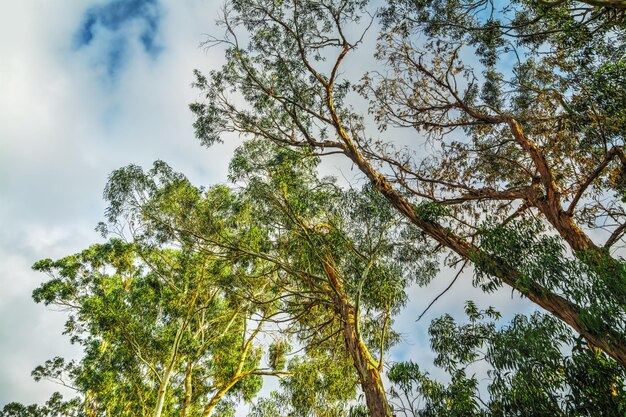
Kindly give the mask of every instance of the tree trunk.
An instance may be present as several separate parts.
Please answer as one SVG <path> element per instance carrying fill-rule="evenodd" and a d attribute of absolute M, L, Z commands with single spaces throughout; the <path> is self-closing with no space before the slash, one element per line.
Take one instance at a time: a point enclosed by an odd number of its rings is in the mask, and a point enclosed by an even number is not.
<path fill-rule="evenodd" d="M 189 414 L 189 408 L 191 403 L 192 389 L 192 380 L 193 363 L 190 359 L 186 368 L 184 383 L 184 395 L 181 413 L 181 417 L 187 417 Z"/>
<path fill-rule="evenodd" d="M 343 336 L 346 348 L 352 359 L 359 378 L 360 384 L 365 396 L 367 406 L 372 417 L 392 417 L 393 413 L 387 400 L 380 373 L 380 364 L 372 357 L 360 336 L 358 329 L 358 313 L 349 300 L 342 283 L 336 273 L 328 257 L 324 262 L 324 267 L 332 288 L 331 295 L 334 299 L 343 323 Z"/>
<path fill-rule="evenodd" d="M 224 385 L 216 392 L 202 412 L 201 417 L 208 417 L 222 397 L 241 379 L 247 375 L 243 374 L 237 374 L 229 380 L 229 382 Z"/>
<path fill-rule="evenodd" d="M 169 383 L 178 355 L 178 349 L 182 335 L 188 321 L 184 320 L 177 331 L 171 350 L 169 361 L 159 387 L 158 395 L 153 417 L 161 417 L 165 399 L 165 397 Z"/>
<path fill-rule="evenodd" d="M 367 406 L 372 417 L 391 417 L 393 414 L 390 406 L 387 400 L 378 365 L 372 357 L 357 332 L 357 315 L 355 309 L 350 305 L 345 303 L 341 305 L 343 325 L 343 335 L 346 347 L 352 358 L 355 367 L 358 373 L 360 384 L 365 396 Z"/>
<path fill-rule="evenodd" d="M 157 399 L 157 401 L 153 415 L 155 417 L 161 417 L 162 412 L 164 404 L 166 394 L 172 372 L 172 367 L 168 366 L 162 379 L 159 388 Z"/>

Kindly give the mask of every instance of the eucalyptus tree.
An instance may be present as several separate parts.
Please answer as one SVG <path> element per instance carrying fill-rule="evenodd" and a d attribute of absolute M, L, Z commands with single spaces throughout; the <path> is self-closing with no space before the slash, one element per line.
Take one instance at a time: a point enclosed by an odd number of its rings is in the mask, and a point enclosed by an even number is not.
<path fill-rule="evenodd" d="M 298 326 L 291 326 L 286 330 L 283 325 L 293 323 L 294 309 L 307 304 L 306 296 L 286 289 L 284 271 L 287 260 L 277 259 L 272 251 L 271 237 L 275 231 L 265 217 L 257 218 L 252 205 L 243 201 L 240 194 L 225 186 L 216 186 L 205 189 L 193 186 L 181 175 L 175 174 L 163 163 L 157 162 L 152 170 L 145 172 L 133 165 L 113 172 L 104 194 L 109 201 L 108 220 L 114 224 L 124 218 L 129 224 L 141 221 L 143 228 L 135 231 L 135 236 L 145 242 L 160 240 L 162 235 L 173 236 L 195 252 L 226 261 L 233 269 L 244 273 L 232 274 L 219 282 L 224 290 L 268 313 L 267 321 L 275 326 L 267 332 L 276 341 L 270 345 L 267 363 L 275 373 L 285 373 L 283 386 L 289 394 L 288 402 L 299 415 L 331 415 L 342 410 L 346 401 L 354 397 L 356 390 L 356 379 L 346 356 L 336 343 L 331 343 L 327 337 L 337 330 L 324 310 L 305 312 L 310 323 L 323 323 L 315 328 L 315 336 L 319 339 L 307 347 L 305 356 L 290 360 L 288 365 L 286 357 L 290 349 L 289 340 L 299 333 L 305 339 L 306 330 L 299 331 Z M 302 296 L 297 300 L 293 301 L 293 296 Z M 288 303 L 283 302 L 287 297 L 292 301 Z"/>
<path fill-rule="evenodd" d="M 393 318 L 406 301 L 405 288 L 415 280 L 429 280 L 437 266 L 430 254 L 431 249 L 413 226 L 408 224 L 381 198 L 369 187 L 362 191 L 343 190 L 330 178 L 319 179 L 316 171 L 318 159 L 278 147 L 270 147 L 260 142 L 250 142 L 237 150 L 231 165 L 231 177 L 242 187 L 237 193 L 221 186 L 201 190 L 182 180 L 171 181 L 156 173 L 138 174 L 130 167 L 113 174 L 108 190 L 116 190 L 111 206 L 114 211 L 130 209 L 133 217 L 142 217 L 150 230 L 174 233 L 196 251 L 227 259 L 237 268 L 247 270 L 251 262 L 260 260 L 264 266 L 254 274 L 231 278 L 227 285 L 241 297 L 262 308 L 271 308 L 273 315 L 267 319 L 274 323 L 281 339 L 273 347 L 272 363 L 285 352 L 287 342 L 303 346 L 305 354 L 288 362 L 288 375 L 282 383 L 295 415 L 332 415 L 354 396 L 357 381 L 363 391 L 369 411 L 373 416 L 392 416 L 392 411 L 387 400 L 381 376 L 388 348 L 399 340 L 392 328 Z M 117 178 L 129 179 L 131 174 L 136 177 L 130 182 L 120 183 Z"/>
<path fill-rule="evenodd" d="M 426 282 L 435 274 L 437 265 L 430 253 L 432 249 L 415 228 L 403 219 L 370 186 L 358 191 L 340 189 L 331 178 L 319 178 L 316 169 L 318 159 L 312 156 L 303 158 L 301 153 L 259 142 L 249 142 L 237 150 L 231 164 L 231 178 L 246 185 L 242 196 L 252 208 L 255 220 L 271 225 L 271 252 L 277 265 L 285 272 L 282 284 L 289 297 L 284 297 L 285 310 L 295 317 L 300 342 L 309 346 L 318 344 L 320 339 L 337 344 L 340 340 L 356 372 L 370 414 L 374 416 L 393 415 L 387 400 L 381 376 L 388 348 L 400 340 L 392 328 L 393 318 L 407 301 L 406 288 L 414 281 Z M 331 331 L 319 332 L 322 326 L 328 327 Z"/>
<path fill-rule="evenodd" d="M 270 308 L 260 308 L 224 289 L 221 284 L 237 274 L 254 273 L 254 265 L 250 264 L 247 271 L 236 271 L 231 264 L 202 253 L 195 252 L 163 234 L 154 240 L 148 239 L 149 232 L 138 223 L 125 223 L 138 235 L 129 243 L 113 237 L 108 243 L 95 245 L 79 253 L 54 261 L 47 259 L 37 262 L 33 268 L 51 275 L 51 279 L 33 292 L 34 300 L 68 312 L 65 334 L 84 348 L 84 356 L 78 361 L 67 362 L 58 357 L 33 371 L 35 379 L 50 379 L 75 390 L 80 397 L 65 404 L 56 395 L 51 398 L 77 415 L 94 416 L 192 416 L 227 415 L 238 399 L 250 400 L 261 387 L 263 375 L 279 375 L 283 372 L 261 366 L 261 358 L 264 351 L 258 340 L 272 312 Z M 29 408 L 15 404 L 4 408 L 4 412 L 27 416 Z M 49 406 L 34 408 L 44 416 Z M 226 397 L 236 401 L 225 401 Z"/>
<path fill-rule="evenodd" d="M 219 141 L 223 132 L 237 132 L 247 137 L 319 155 L 339 154 L 355 165 L 395 209 L 442 248 L 475 266 L 475 284 L 489 291 L 505 283 L 559 319 L 621 364 L 626 366 L 626 278 L 623 261 L 616 252 L 623 244 L 626 216 L 623 206 L 626 159 L 623 148 L 626 104 L 623 1 L 545 1 L 525 0 L 506 2 L 455 0 L 438 2 L 393 0 L 379 10 L 363 1 L 289 0 L 239 0 L 226 2 L 220 22 L 226 33 L 223 38 L 209 38 L 207 45 L 225 47 L 226 65 L 205 75 L 197 71 L 197 86 L 205 99 L 192 105 L 197 136 L 207 146 Z M 517 267 L 516 232 L 525 227 L 525 235 L 559 236 L 546 254 L 533 251 L 532 265 L 541 265 L 537 260 L 566 260 L 580 266 L 574 277 L 571 269 Z M 374 57 L 367 62 L 359 52 L 370 40 L 378 30 Z M 539 225 L 528 226 L 531 218 L 539 218 Z M 369 111 L 360 111 L 364 101 L 369 102 Z"/>

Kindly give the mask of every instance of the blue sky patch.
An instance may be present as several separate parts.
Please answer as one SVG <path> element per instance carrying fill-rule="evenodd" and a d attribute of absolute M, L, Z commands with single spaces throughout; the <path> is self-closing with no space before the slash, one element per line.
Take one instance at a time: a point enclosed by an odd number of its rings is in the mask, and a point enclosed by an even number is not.
<path fill-rule="evenodd" d="M 75 34 L 74 45 L 76 49 L 86 48 L 98 43 L 99 47 L 105 48 L 100 55 L 99 63 L 104 65 L 109 76 L 114 77 L 124 66 L 130 56 L 129 51 L 130 42 L 137 41 L 145 53 L 152 58 L 157 58 L 162 49 L 157 40 L 161 17 L 161 11 L 159 0 L 112 0 L 105 4 L 90 8 L 84 14 L 80 27 Z"/>

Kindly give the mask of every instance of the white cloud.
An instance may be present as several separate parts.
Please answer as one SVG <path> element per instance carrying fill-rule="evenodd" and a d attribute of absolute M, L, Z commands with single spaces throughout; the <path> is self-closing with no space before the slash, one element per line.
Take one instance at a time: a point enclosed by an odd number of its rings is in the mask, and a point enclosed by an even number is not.
<path fill-rule="evenodd" d="M 224 179 L 231 145 L 203 151 L 193 136 L 192 117 L 187 107 L 197 94 L 191 88 L 193 68 L 206 66 L 218 59 L 198 47 L 204 33 L 210 32 L 215 9 L 215 1 L 163 1 L 164 14 L 159 39 L 164 49 L 157 59 L 140 52 L 137 42 L 131 42 L 130 60 L 118 75 L 117 83 L 109 82 L 93 60 L 103 46 L 95 45 L 90 49 L 74 50 L 72 43 L 85 11 L 101 1 L 65 0 L 62 8 L 55 2 L 35 0 L 27 2 L 5 2 L 0 5 L 0 110 L 0 230 L 0 348 L 0 405 L 15 400 L 30 403 L 43 400 L 58 387 L 43 382 L 36 384 L 30 378 L 31 369 L 54 355 L 76 356 L 76 352 L 61 334 L 64 317 L 32 302 L 31 291 L 47 277 L 30 270 L 33 261 L 46 257 L 57 258 L 78 251 L 100 239 L 93 229 L 103 214 L 102 190 L 110 171 L 130 163 L 148 166 L 156 159 L 163 159 L 187 174 L 196 182 L 206 184 Z"/>

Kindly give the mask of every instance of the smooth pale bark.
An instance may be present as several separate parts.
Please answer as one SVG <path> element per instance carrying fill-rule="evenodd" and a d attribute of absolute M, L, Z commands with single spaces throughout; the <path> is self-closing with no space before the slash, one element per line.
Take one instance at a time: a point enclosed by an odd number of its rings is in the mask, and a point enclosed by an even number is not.
<path fill-rule="evenodd" d="M 193 361 L 189 360 L 186 367 L 184 383 L 184 395 L 181 413 L 181 417 L 187 417 L 189 414 L 189 408 L 191 404 L 192 390 L 192 383 Z"/>
<path fill-rule="evenodd" d="M 153 417 L 161 417 L 168 385 L 174 369 L 179 358 L 179 348 L 184 332 L 187 328 L 191 316 L 198 297 L 200 293 L 199 289 L 196 289 L 188 306 L 185 318 L 182 321 L 178 329 L 174 339 L 165 373 L 161 380 L 155 409 Z"/>
<path fill-rule="evenodd" d="M 187 324 L 187 319 L 181 325 L 177 331 L 165 372 L 161 380 L 158 393 L 156 406 L 152 417 L 161 417 L 166 394 L 170 379 L 178 357 L 179 345 L 182 338 L 183 332 Z"/>

